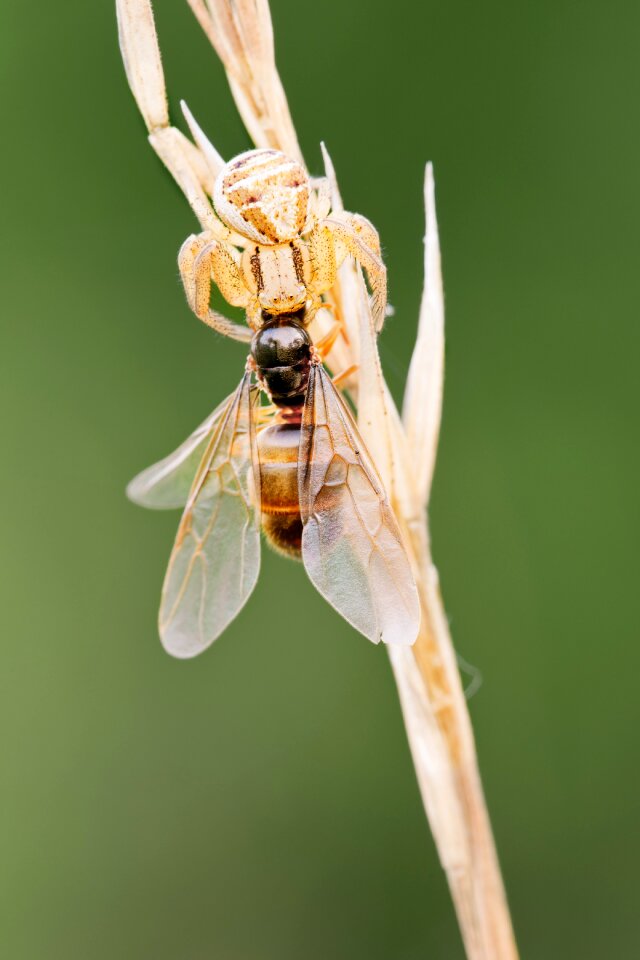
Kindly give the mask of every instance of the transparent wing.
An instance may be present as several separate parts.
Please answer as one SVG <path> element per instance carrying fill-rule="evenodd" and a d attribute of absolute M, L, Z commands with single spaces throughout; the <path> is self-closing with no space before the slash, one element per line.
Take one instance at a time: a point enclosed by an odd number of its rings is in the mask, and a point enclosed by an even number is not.
<path fill-rule="evenodd" d="M 359 435 L 355 423 L 332 381 L 321 366 L 312 366 L 303 416 L 299 460 L 299 497 L 303 524 L 302 555 L 307 573 L 318 590 L 343 617 L 373 642 L 412 644 L 416 639 L 420 622 L 420 607 L 415 583 L 397 524 L 380 479 Z"/>
<path fill-rule="evenodd" d="M 147 468 L 130 481 L 126 490 L 128 498 L 138 505 L 153 509 L 161 509 L 184 508 L 197 470 L 201 461 L 212 431 L 228 407 L 231 397 L 227 397 L 191 435 L 181 446 L 162 460 Z"/>
<path fill-rule="evenodd" d="M 235 394 L 229 400 L 211 436 L 188 497 L 164 581 L 159 620 L 161 641 L 168 652 L 180 658 L 194 657 L 211 644 L 237 615 L 253 590 L 258 577 L 260 562 L 260 513 L 256 506 L 260 501 L 259 476 L 254 420 L 254 412 L 259 390 L 250 386 L 250 374 L 246 373 Z"/>

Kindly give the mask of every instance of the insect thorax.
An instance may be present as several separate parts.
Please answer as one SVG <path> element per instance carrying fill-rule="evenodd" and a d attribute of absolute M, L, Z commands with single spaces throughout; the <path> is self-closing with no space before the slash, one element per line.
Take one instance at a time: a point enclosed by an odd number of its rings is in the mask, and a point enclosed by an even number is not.
<path fill-rule="evenodd" d="M 273 319 L 264 324 L 253 337 L 251 348 L 251 354 L 256 364 L 258 376 L 275 405 L 281 407 L 300 407 L 304 402 L 309 376 L 309 367 L 311 355 L 311 339 L 303 327 L 291 318 Z"/>

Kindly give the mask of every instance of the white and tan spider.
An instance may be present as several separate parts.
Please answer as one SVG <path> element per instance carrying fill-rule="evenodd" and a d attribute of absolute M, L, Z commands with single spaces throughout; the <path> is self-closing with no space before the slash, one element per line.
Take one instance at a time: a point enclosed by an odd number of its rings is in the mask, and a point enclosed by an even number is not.
<path fill-rule="evenodd" d="M 302 164 L 271 148 L 244 152 L 227 163 L 215 181 L 213 200 L 217 218 L 211 229 L 187 239 L 179 252 L 178 263 L 189 306 L 202 321 L 226 336 L 246 342 L 264 321 L 282 314 L 300 314 L 303 323 L 309 323 L 322 303 L 322 296 L 336 283 L 338 269 L 348 254 L 354 257 L 365 270 L 372 293 L 372 310 L 376 329 L 381 329 L 386 309 L 386 269 L 381 259 L 379 237 L 373 225 L 361 215 L 344 212 L 332 212 L 326 180 L 312 181 Z M 210 300 L 212 280 L 229 304 L 245 309 L 250 330 L 212 310 Z"/>

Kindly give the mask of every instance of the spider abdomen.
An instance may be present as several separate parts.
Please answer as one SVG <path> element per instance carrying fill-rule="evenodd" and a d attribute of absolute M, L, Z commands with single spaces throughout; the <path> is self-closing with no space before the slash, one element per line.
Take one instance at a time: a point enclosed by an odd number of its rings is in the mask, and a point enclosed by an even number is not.
<path fill-rule="evenodd" d="M 261 149 L 248 151 L 236 157 L 225 166 L 217 178 L 214 187 L 214 204 L 219 217 L 230 227 L 249 239 L 261 244 L 277 244 L 296 239 L 303 231 L 308 217 L 310 190 L 308 173 L 300 163 L 273 149 Z"/>

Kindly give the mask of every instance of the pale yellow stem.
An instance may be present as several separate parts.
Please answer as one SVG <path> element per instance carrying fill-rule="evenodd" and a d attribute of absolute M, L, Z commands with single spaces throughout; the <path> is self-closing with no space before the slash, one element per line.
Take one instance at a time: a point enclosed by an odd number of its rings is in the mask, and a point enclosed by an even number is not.
<path fill-rule="evenodd" d="M 444 350 L 444 308 L 432 170 L 428 166 L 425 184 L 427 227 L 425 242 L 425 285 L 418 332 L 401 421 L 382 376 L 367 292 L 360 272 L 352 261 L 346 261 L 330 297 L 333 313 L 343 319 L 344 335 L 336 340 L 330 358 L 336 370 L 357 364 L 357 375 L 349 379 L 350 395 L 358 401 L 360 427 L 391 497 L 411 557 L 421 600 L 422 626 L 415 646 L 388 648 L 422 799 L 451 892 L 468 960 L 517 960 L 517 951 L 478 768 L 474 738 L 429 543 L 426 510 L 436 456 L 441 408 Z M 225 66 L 237 107 L 256 146 L 274 146 L 299 159 L 300 151 L 275 62 L 272 28 L 267 0 L 187 0 Z M 163 75 L 150 0 L 117 0 L 121 47 L 130 85 L 151 135 L 149 139 L 178 182 L 203 227 L 209 227 L 214 214 L 209 201 L 212 180 L 222 161 L 187 109 L 186 113 L 195 146 L 169 124 Z M 328 153 L 323 149 L 334 211 L 342 209 L 338 185 Z M 320 310 L 315 323 L 321 334 L 327 332 L 335 318 Z"/>

